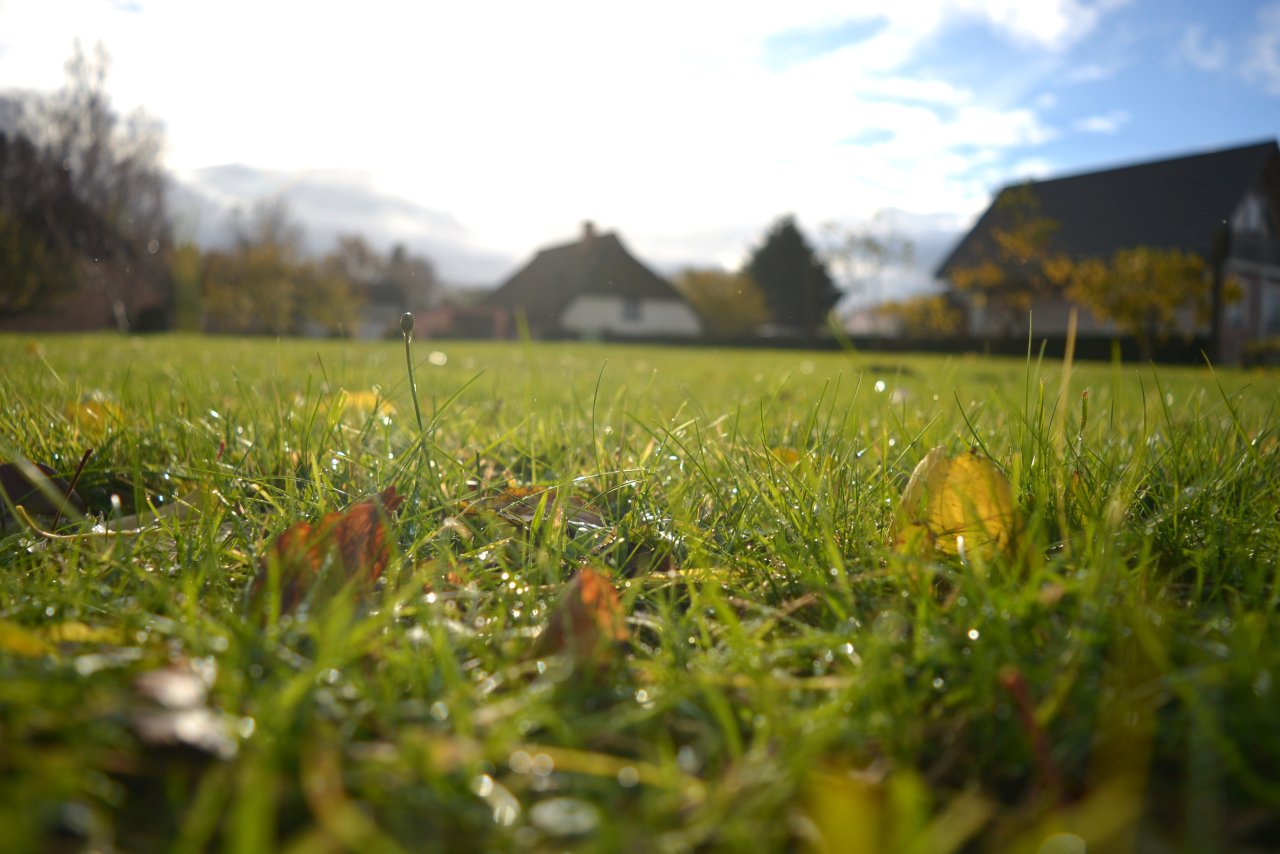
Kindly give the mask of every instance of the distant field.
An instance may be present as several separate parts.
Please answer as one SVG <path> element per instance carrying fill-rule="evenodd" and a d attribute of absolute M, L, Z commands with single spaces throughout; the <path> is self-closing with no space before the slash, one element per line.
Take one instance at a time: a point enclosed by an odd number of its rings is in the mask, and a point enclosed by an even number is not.
<path fill-rule="evenodd" d="M 69 478 L 92 447 L 75 490 L 113 532 L 63 518 L 8 519 L 0 538 L 0 826 L 13 850 L 636 850 L 1011 851 L 1272 849 L 1280 826 L 1280 374 L 1119 364 L 1062 365 L 1030 359 L 415 341 L 413 353 L 424 429 L 418 429 L 402 344 L 100 336 L 0 336 L 0 463 L 26 457 Z M 955 536 L 928 528 L 925 546 L 890 529 L 913 468 L 937 447 L 997 465 L 1015 508 L 1001 542 L 956 553 Z M 393 485 L 403 502 L 393 514 L 370 499 Z M 971 517 L 978 498 L 965 487 L 948 499 Z"/>

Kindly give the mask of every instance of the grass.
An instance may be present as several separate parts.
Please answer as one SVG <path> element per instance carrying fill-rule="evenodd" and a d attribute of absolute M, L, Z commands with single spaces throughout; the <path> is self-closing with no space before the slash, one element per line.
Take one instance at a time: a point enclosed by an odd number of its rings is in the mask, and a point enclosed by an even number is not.
<path fill-rule="evenodd" d="M 1083 839 L 1094 850 L 1267 850 L 1280 832 L 1280 611 L 1280 385 L 1275 374 L 1125 365 L 1062 365 L 1028 360 L 666 349 L 578 344 L 414 343 L 424 430 L 418 431 L 400 344 L 70 336 L 0 339 L 0 459 L 21 455 L 71 475 L 86 448 L 94 449 L 76 489 L 97 513 L 125 515 L 184 499 L 194 507 L 128 535 L 96 535 L 63 522 L 65 540 L 10 526 L 0 537 L 0 822 L 13 850 L 587 850 L 1066 851 Z M 395 486 L 408 498 L 392 523 L 395 557 L 371 596 L 334 595 L 290 616 L 262 618 L 245 595 L 279 532 Z M 912 467 L 933 447 L 980 449 L 1008 473 L 1025 525 L 1018 550 L 986 561 L 895 552 L 887 528 Z M 594 664 L 530 651 L 573 570 L 598 567 L 619 589 L 630 640 Z M 146 715 L 163 715 L 138 682 L 176 662 L 207 680 L 210 696 L 165 738 L 146 733 Z M 481 512 L 485 497 L 510 484 L 556 487 L 531 514 Z"/>

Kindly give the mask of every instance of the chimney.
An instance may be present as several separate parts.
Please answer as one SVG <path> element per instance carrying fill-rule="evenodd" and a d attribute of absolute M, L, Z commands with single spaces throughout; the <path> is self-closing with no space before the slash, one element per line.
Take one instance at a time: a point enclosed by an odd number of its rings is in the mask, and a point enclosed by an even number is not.
<path fill-rule="evenodd" d="M 582 244 L 589 246 L 592 244 L 596 235 L 596 231 L 594 222 L 590 220 L 583 221 L 582 236 Z"/>

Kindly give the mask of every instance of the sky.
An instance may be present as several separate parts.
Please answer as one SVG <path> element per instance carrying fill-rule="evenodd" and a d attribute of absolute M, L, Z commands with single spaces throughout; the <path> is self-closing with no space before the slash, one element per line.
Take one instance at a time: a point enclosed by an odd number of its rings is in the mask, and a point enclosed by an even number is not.
<path fill-rule="evenodd" d="M 112 57 L 107 87 L 119 110 L 145 109 L 165 127 L 165 163 L 179 184 L 180 232 L 214 242 L 230 208 L 281 194 L 315 240 L 357 230 L 381 246 L 399 239 L 432 257 L 445 281 L 495 285 L 542 247 L 575 239 L 587 219 L 619 234 L 637 256 L 664 273 L 689 265 L 737 267 L 780 215 L 791 214 L 814 240 L 826 226 L 892 228 L 917 243 L 914 265 L 890 270 L 873 291 L 884 298 L 928 287 L 934 265 L 1003 185 L 1023 180 L 1280 137 L 1280 1 L 1216 0 L 790 0 L 780 3 L 668 0 L 628 4 L 595 2 L 361 2 L 0 0 L 0 90 L 53 91 L 75 43 L 103 44 Z"/>

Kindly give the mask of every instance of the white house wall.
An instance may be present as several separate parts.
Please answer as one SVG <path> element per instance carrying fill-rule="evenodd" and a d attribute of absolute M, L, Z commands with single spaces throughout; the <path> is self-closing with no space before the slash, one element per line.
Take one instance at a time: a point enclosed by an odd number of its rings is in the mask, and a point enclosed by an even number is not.
<path fill-rule="evenodd" d="M 584 295 L 575 298 L 569 303 L 560 319 L 560 325 L 567 331 L 585 336 L 606 334 L 620 336 L 695 336 L 701 333 L 701 322 L 689 306 L 680 300 L 642 299 L 633 301 L 617 297 L 596 295 Z M 629 317 L 627 309 L 630 303 L 635 307 Z"/>

